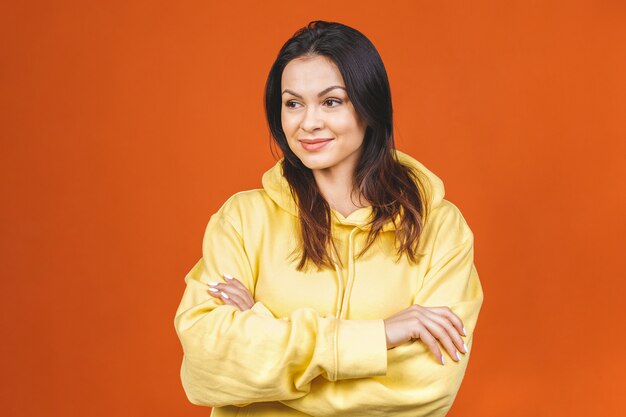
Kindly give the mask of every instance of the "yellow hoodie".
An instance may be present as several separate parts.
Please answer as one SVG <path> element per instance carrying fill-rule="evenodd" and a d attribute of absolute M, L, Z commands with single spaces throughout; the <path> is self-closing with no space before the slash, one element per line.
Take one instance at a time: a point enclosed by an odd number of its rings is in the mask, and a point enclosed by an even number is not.
<path fill-rule="evenodd" d="M 181 370 L 182 384 L 190 403 L 213 407 L 212 417 L 241 416 L 257 417 L 302 416 L 444 416 L 451 406 L 462 381 L 470 354 L 461 355 L 461 362 L 454 362 L 442 348 L 446 360 L 443 366 L 420 340 L 415 341 L 387 350 L 384 319 L 414 304 L 431 307 L 447 306 L 462 319 L 467 331 L 466 343 L 471 352 L 472 337 L 484 296 L 473 260 L 473 235 L 457 207 L 445 200 L 443 182 L 414 158 L 396 150 L 400 161 L 416 169 L 426 180 L 429 208 L 418 250 L 423 255 L 417 264 L 410 264 L 405 255 L 396 263 L 393 222 L 389 222 L 372 246 L 360 259 L 354 259 L 366 243 L 368 218 L 372 207 L 359 208 L 347 217 L 332 209 L 332 230 L 343 265 L 334 269 L 296 271 L 297 259 L 287 257 L 299 244 L 299 226 L 296 207 L 281 171 L 282 159 L 262 176 L 263 188 L 239 192 L 230 197 L 209 220 L 203 240 L 203 256 L 185 277 L 186 287 L 173 322 L 184 352 Z M 236 277 L 251 291 L 256 302 L 252 309 L 241 312 L 209 295 L 207 283 L 211 281 L 223 282 L 222 272 Z"/>

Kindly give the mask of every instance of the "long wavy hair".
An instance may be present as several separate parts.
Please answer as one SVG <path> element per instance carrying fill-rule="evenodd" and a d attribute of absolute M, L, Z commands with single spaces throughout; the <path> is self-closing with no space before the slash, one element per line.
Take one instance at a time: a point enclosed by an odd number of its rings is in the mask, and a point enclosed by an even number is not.
<path fill-rule="evenodd" d="M 348 96 L 356 111 L 367 123 L 362 149 L 353 180 L 353 189 L 358 191 L 372 204 L 372 213 L 366 245 L 357 257 L 363 255 L 373 243 L 385 224 L 391 220 L 396 227 L 395 236 L 398 259 L 405 253 L 412 262 L 416 262 L 418 240 L 422 231 L 427 209 L 424 188 L 418 175 L 409 167 L 401 163 L 392 151 L 395 147 L 393 132 L 391 92 L 387 75 L 382 59 L 371 41 L 359 31 L 340 23 L 315 20 L 297 31 L 282 47 L 270 70 L 265 87 L 265 111 L 272 139 L 271 146 L 278 146 L 283 154 L 282 172 L 290 187 L 291 193 L 298 206 L 302 246 L 301 257 L 297 269 L 302 270 L 310 259 L 319 268 L 325 266 L 332 267 L 331 246 L 337 255 L 337 250 L 331 234 L 331 217 L 330 206 L 322 196 L 312 173 L 291 150 L 282 128 L 281 115 L 281 81 L 283 70 L 292 59 L 305 56 L 323 56 L 331 59 L 337 66 L 344 79 Z"/>

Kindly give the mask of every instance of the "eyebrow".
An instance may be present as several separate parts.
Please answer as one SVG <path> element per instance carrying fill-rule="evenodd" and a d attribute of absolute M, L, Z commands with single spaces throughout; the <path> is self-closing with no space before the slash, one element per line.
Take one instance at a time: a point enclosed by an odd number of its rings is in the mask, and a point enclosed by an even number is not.
<path fill-rule="evenodd" d="M 320 97 L 332 90 L 338 88 L 342 89 L 345 91 L 347 91 L 345 87 L 337 85 L 333 85 L 333 86 L 328 87 L 323 90 L 319 92 L 317 96 Z M 301 99 L 303 98 L 302 96 L 288 89 L 285 89 L 282 93 L 281 95 L 287 93 L 291 94 Z"/>

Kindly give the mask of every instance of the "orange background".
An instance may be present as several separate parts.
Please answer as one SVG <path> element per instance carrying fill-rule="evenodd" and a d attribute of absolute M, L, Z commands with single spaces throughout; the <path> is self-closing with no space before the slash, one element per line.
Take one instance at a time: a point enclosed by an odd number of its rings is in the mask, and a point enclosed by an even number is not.
<path fill-rule="evenodd" d="M 178 377 L 182 351 L 174 330 L 173 317 L 184 288 L 183 278 L 201 255 L 201 239 L 210 215 L 234 192 L 261 186 L 261 174 L 273 164 L 262 106 L 264 80 L 281 45 L 294 31 L 313 19 L 336 20 L 358 28 L 376 44 L 388 70 L 394 99 L 397 147 L 417 158 L 444 180 L 448 199 L 458 205 L 475 233 L 476 264 L 486 293 L 469 368 L 450 416 L 607 416 L 620 414 L 626 366 L 623 302 L 624 288 L 626 88 L 626 8 L 621 1 L 391 1 L 240 2 L 60 1 L 52 2 L 4 2 L 0 7 L 0 130 L 2 141 L 1 187 L 2 341 L 2 416 L 208 416 L 208 409 L 188 404 Z"/>

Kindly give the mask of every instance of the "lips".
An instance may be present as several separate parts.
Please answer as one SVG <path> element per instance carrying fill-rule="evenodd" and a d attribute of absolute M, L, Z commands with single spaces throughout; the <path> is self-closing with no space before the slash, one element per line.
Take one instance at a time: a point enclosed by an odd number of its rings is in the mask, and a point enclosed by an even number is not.
<path fill-rule="evenodd" d="M 332 138 L 317 138 L 313 139 L 300 139 L 301 146 L 308 151 L 315 151 L 321 149 L 327 145 L 327 144 L 333 140 Z"/>

